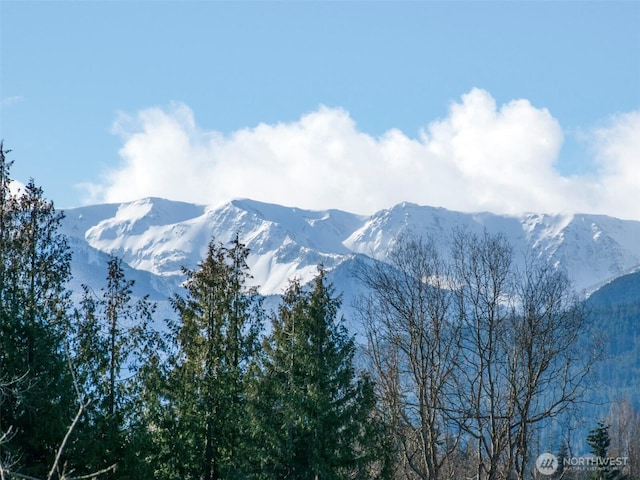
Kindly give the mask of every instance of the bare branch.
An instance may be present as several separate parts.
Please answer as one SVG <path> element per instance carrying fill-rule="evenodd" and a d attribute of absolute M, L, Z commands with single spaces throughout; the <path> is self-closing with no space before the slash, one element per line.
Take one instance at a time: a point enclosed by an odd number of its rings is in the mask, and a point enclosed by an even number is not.
<path fill-rule="evenodd" d="M 114 464 L 110 466 L 98 471 L 85 475 L 69 477 L 63 477 L 59 480 L 81 480 L 94 479 L 100 475 L 106 474 L 111 471 L 116 471 L 116 466 L 118 465 Z"/>
<path fill-rule="evenodd" d="M 78 422 L 85 408 L 86 404 L 80 404 L 76 415 L 66 433 L 57 451 L 56 455 L 55 460 L 47 477 L 47 480 L 52 480 L 54 473 L 58 467 L 61 456 L 67 443 L 70 436 Z"/>

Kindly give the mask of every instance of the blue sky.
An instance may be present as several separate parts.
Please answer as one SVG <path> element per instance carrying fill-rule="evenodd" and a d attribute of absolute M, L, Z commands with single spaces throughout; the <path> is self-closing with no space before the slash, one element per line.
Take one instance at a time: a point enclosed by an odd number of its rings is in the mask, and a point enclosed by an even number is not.
<path fill-rule="evenodd" d="M 402 2 L 185 2 L 131 1 L 40 2 L 0 0 L 1 32 L 0 133 L 15 162 L 12 175 L 23 182 L 32 176 L 59 208 L 77 206 L 87 202 L 122 201 L 152 195 L 202 203 L 217 203 L 236 196 L 309 208 L 336 208 L 365 213 L 405 200 L 462 210 L 525 211 L 587 211 L 640 219 L 640 138 L 640 1 L 574 2 L 442 2 L 424 1 Z"/>

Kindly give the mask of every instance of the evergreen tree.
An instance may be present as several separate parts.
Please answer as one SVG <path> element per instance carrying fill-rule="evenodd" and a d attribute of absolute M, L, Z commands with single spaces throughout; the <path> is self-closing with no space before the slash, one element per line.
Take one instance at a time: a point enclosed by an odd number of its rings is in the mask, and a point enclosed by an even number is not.
<path fill-rule="evenodd" d="M 79 309 L 76 313 L 75 357 L 78 373 L 78 380 L 85 395 L 89 401 L 76 444 L 76 448 L 87 470 L 98 470 L 114 464 L 118 465 L 117 478 L 137 478 L 143 463 L 136 454 L 139 450 L 140 436 L 145 427 L 138 422 L 141 414 L 142 380 L 140 370 L 155 362 L 161 342 L 158 334 L 150 328 L 155 306 L 149 302 L 148 295 L 136 301 L 132 297 L 133 280 L 127 280 L 120 259 L 113 257 L 107 263 L 106 285 L 98 296 L 85 285 Z"/>
<path fill-rule="evenodd" d="M 228 248 L 211 240 L 205 258 L 196 270 L 184 270 L 187 276 L 186 287 L 186 298 L 175 296 L 174 305 L 180 320 L 171 326 L 176 340 L 175 351 L 170 358 L 168 380 L 166 387 L 165 416 L 161 428 L 163 432 L 158 449 L 165 458 L 159 458 L 157 478 L 203 479 L 207 480 L 245 478 L 246 446 L 246 380 L 249 365 L 258 347 L 257 339 L 262 322 L 261 302 L 255 288 L 248 288 L 247 281 L 251 278 L 246 262 L 249 252 L 237 235 Z"/>
<path fill-rule="evenodd" d="M 570 450 L 569 445 L 567 441 L 563 441 L 560 446 L 556 455 L 558 462 L 558 466 L 552 478 L 557 479 L 572 480 L 574 476 L 570 469 L 565 469 L 565 461 L 570 458 Z"/>
<path fill-rule="evenodd" d="M 31 180 L 19 194 L 13 194 L 9 191 L 11 162 L 6 160 L 4 147 L 0 144 L 0 383 L 5 384 L 0 401 L 0 435 L 11 431 L 10 441 L 0 445 L 0 462 L 12 464 L 14 469 L 30 475 L 42 475 L 52 462 L 57 448 L 67 429 L 75 399 L 65 351 L 65 335 L 68 330 L 68 319 L 67 315 L 69 296 L 66 285 L 70 275 L 70 253 L 65 237 L 58 231 L 63 217 L 43 195 L 43 191 Z"/>
<path fill-rule="evenodd" d="M 272 334 L 265 340 L 261 371 L 254 390 L 253 417 L 257 464 L 255 468 L 257 478 L 322 479 L 371 478 L 381 474 L 384 466 L 380 427 L 374 415 L 375 397 L 372 383 L 367 376 L 357 376 L 354 367 L 355 344 L 343 325 L 335 321 L 341 300 L 333 295 L 333 288 L 327 284 L 324 271 L 320 270 L 310 291 L 306 289 L 297 281 L 292 281 L 284 295 L 278 314 L 274 317 Z"/>
<path fill-rule="evenodd" d="M 597 426 L 589 432 L 586 441 L 591 449 L 591 453 L 595 456 L 598 463 L 592 477 L 593 480 L 625 480 L 626 477 L 617 466 L 608 464 L 608 449 L 610 444 L 609 427 L 610 426 L 601 421 L 597 421 Z"/>

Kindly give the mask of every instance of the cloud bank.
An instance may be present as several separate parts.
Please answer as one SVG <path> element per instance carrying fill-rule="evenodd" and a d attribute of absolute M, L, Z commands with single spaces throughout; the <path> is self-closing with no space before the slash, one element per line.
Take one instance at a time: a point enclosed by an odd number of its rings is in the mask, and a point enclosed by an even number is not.
<path fill-rule="evenodd" d="M 242 129 L 228 135 L 199 128 L 189 106 L 177 103 L 165 109 L 149 108 L 132 115 L 121 114 L 112 128 L 122 138 L 121 165 L 106 173 L 101 184 L 89 185 L 90 202 L 118 202 L 154 196 L 205 204 L 216 204 L 240 197 L 311 209 L 337 208 L 358 213 L 369 213 L 406 201 L 464 211 L 490 211 L 498 213 L 547 212 L 576 212 L 603 213 L 624 218 L 640 219 L 640 111 L 612 117 L 607 124 L 590 132 L 588 137 L 597 172 L 567 177 L 560 174 L 556 167 L 563 140 L 563 132 L 559 123 L 547 110 L 534 107 L 526 100 L 515 100 L 500 106 L 485 90 L 473 89 L 451 105 L 447 117 L 432 122 L 414 139 L 393 128 L 377 138 L 360 130 L 347 111 L 337 108 L 321 107 L 293 122 Z"/>

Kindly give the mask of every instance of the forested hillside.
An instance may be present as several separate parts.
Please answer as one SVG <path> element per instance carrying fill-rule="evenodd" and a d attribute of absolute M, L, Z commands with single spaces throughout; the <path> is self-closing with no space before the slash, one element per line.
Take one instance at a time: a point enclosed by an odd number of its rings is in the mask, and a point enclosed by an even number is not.
<path fill-rule="evenodd" d="M 604 407 L 622 398 L 630 399 L 635 408 L 640 408 L 640 272 L 619 277 L 590 296 L 587 303 L 593 323 L 601 331 L 604 341 L 604 360 L 597 365 L 597 386 L 590 395 L 594 403 L 603 403 Z M 593 409 L 602 412 L 603 407 Z"/>

